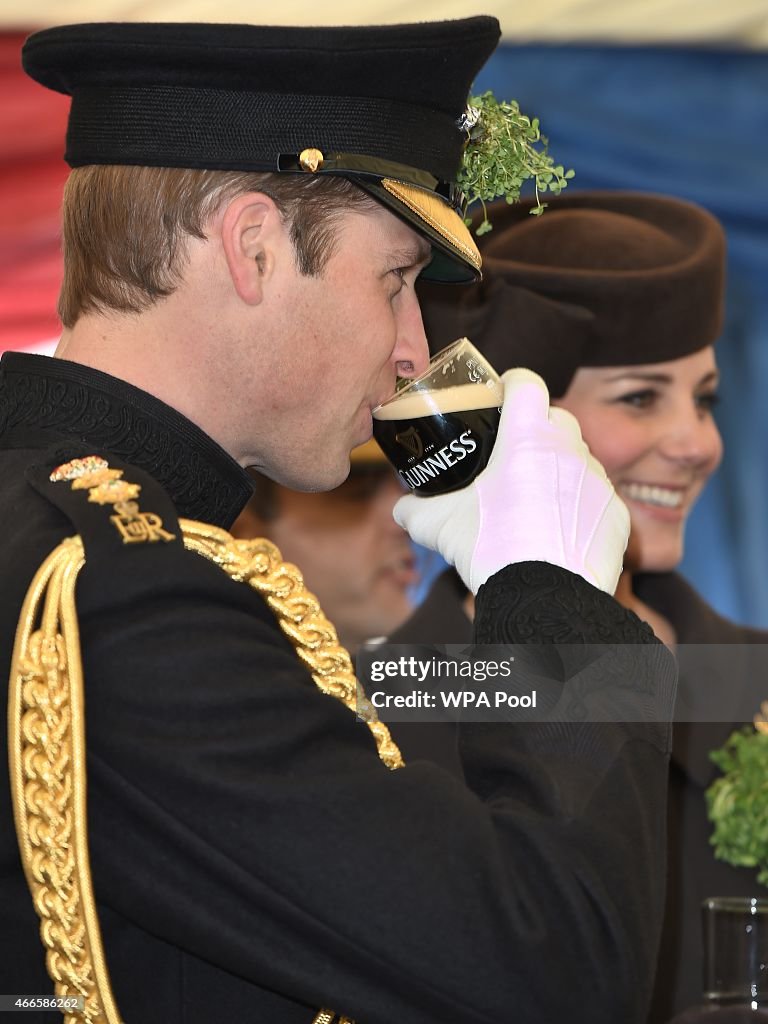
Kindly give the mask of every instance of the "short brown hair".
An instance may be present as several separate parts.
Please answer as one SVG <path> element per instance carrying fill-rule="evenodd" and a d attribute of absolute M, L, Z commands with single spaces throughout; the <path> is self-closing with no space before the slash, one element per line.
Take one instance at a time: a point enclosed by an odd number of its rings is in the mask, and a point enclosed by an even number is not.
<path fill-rule="evenodd" d="M 65 187 L 63 211 L 64 278 L 57 311 L 65 327 L 71 327 L 83 313 L 98 311 L 141 312 L 174 290 L 181 280 L 185 261 L 187 236 L 205 238 L 204 225 L 224 204 L 252 190 L 270 195 L 289 224 L 299 272 L 317 277 L 334 250 L 336 218 L 346 209 L 371 207 L 375 202 L 353 183 L 341 177 L 130 166 L 92 165 L 73 170 Z"/>

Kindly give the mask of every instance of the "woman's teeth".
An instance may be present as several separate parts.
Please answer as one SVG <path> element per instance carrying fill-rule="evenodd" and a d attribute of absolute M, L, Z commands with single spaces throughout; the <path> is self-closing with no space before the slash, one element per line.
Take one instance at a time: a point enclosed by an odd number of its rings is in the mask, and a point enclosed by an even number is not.
<path fill-rule="evenodd" d="M 641 484 L 626 484 L 622 489 L 624 494 L 629 498 L 641 502 L 666 508 L 676 508 L 682 505 L 684 497 L 683 490 L 673 490 L 657 486 Z"/>

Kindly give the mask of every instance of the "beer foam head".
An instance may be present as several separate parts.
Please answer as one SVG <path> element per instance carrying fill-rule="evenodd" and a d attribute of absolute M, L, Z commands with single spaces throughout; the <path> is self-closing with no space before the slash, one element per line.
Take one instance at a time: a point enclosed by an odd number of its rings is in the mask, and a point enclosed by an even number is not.
<path fill-rule="evenodd" d="M 485 383 L 468 383 L 431 391 L 414 391 L 410 389 L 394 397 L 373 412 L 374 418 L 380 421 L 405 420 L 449 413 L 457 413 L 467 410 L 493 408 L 501 405 L 503 398 L 503 384 L 494 380 L 490 380 Z"/>

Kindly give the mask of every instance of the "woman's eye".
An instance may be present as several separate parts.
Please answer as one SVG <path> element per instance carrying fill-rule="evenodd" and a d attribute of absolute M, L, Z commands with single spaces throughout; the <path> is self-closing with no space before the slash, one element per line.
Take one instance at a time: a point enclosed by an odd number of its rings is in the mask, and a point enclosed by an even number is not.
<path fill-rule="evenodd" d="M 618 397 L 617 401 L 638 409 L 647 409 L 652 405 L 658 396 L 656 391 L 652 389 L 643 389 L 645 390 L 634 391 Z"/>
<path fill-rule="evenodd" d="M 719 402 L 721 398 L 717 392 L 710 392 L 698 395 L 695 398 L 696 405 L 699 410 L 706 412 L 712 412 Z"/>

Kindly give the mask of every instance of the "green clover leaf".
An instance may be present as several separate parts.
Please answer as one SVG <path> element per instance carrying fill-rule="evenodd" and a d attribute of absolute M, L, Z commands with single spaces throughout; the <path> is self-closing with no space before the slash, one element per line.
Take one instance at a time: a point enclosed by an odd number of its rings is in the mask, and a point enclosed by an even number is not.
<path fill-rule="evenodd" d="M 758 882 L 768 886 L 768 735 L 746 726 L 732 734 L 722 748 L 710 754 L 711 759 L 723 772 L 723 776 L 715 780 L 706 792 L 708 815 L 714 826 L 713 833 L 710 840 L 717 858 L 738 867 L 758 868 Z"/>
<path fill-rule="evenodd" d="M 547 205 L 540 200 L 540 193 L 559 194 L 574 176 L 574 171 L 555 164 L 548 152 L 548 139 L 541 134 L 538 117 L 532 119 L 522 114 L 515 100 L 499 102 L 489 90 L 481 95 L 470 97 L 469 106 L 479 111 L 479 118 L 471 129 L 457 183 L 465 198 L 464 213 L 476 202 L 482 203 L 483 218 L 476 230 L 477 236 L 492 230 L 485 204 L 503 196 L 509 204 L 518 201 L 525 181 L 534 180 L 536 204 L 529 212 L 539 216 Z"/>

